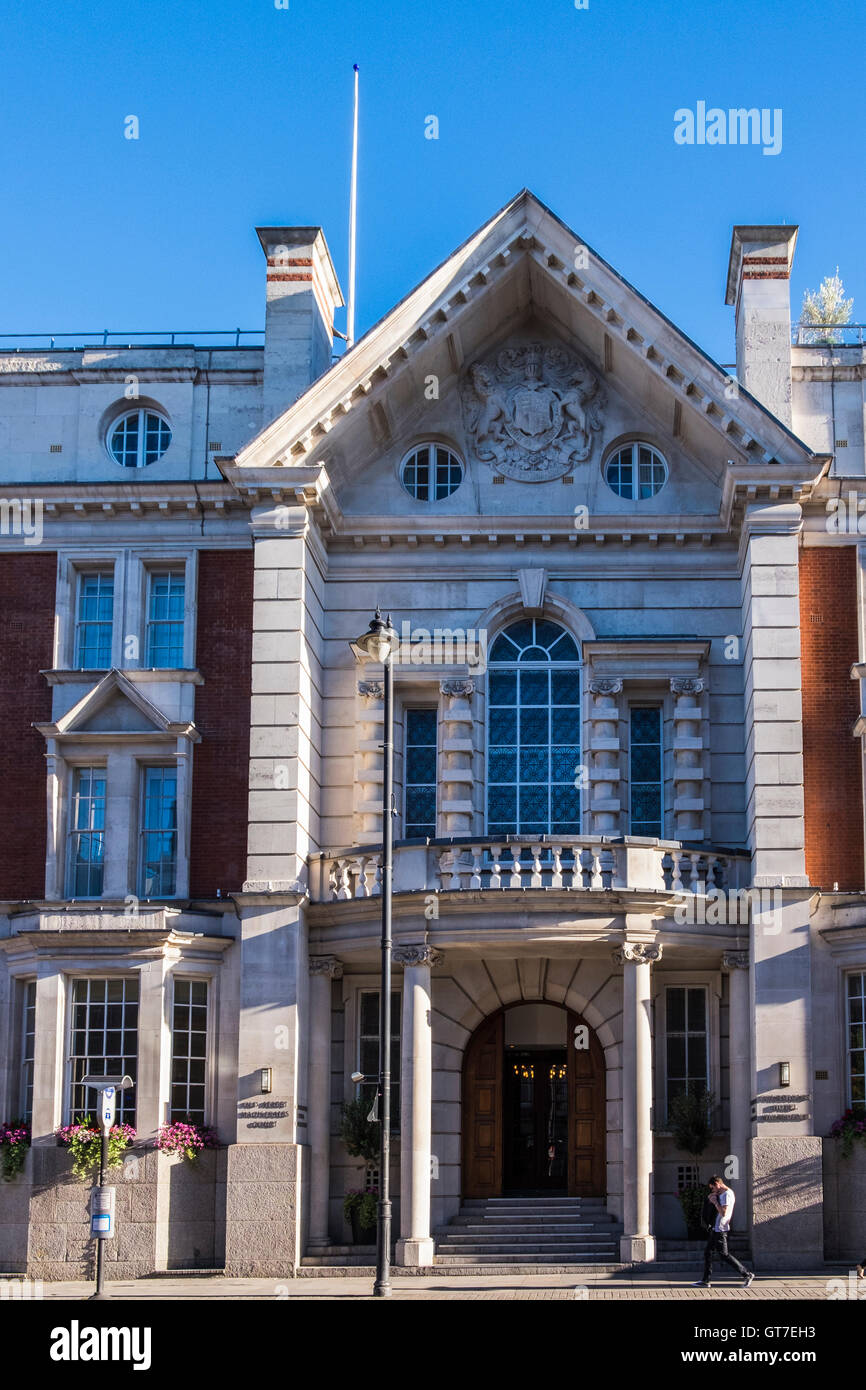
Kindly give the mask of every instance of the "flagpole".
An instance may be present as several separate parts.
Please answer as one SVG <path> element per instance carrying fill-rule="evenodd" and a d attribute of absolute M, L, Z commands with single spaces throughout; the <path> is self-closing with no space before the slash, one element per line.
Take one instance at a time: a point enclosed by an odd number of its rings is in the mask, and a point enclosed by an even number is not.
<path fill-rule="evenodd" d="M 356 247 L 357 191 L 359 76 L 359 67 L 354 63 L 354 98 L 352 159 L 350 205 L 349 246 L 349 272 L 346 345 L 348 350 L 353 344 L 355 336 L 355 295 Z"/>

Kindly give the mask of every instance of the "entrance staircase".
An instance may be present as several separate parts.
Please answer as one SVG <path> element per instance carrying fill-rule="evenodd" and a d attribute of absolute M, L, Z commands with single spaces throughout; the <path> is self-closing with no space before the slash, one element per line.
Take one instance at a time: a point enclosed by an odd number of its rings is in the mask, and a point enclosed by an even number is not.
<path fill-rule="evenodd" d="M 465 1201 L 449 1225 L 435 1232 L 436 1247 L 435 1264 L 438 1268 L 470 1266 L 527 1266 L 576 1265 L 613 1266 L 619 1264 L 619 1238 L 623 1230 L 606 1211 L 604 1199 L 560 1196 L 497 1198 Z"/>

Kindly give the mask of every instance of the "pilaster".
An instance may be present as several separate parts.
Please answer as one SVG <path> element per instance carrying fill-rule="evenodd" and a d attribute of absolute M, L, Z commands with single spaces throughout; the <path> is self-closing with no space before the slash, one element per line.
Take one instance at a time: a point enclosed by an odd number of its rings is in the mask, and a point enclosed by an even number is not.
<path fill-rule="evenodd" d="M 704 837 L 703 821 L 704 809 L 705 752 L 702 731 L 703 714 L 699 701 L 705 685 L 703 679 L 671 678 L 670 687 L 674 700 L 673 725 L 674 838 L 689 842 L 703 841 Z"/>
<path fill-rule="evenodd" d="M 474 782 L 472 729 L 473 725 L 472 699 L 475 689 L 474 681 L 467 679 L 449 679 L 441 682 L 440 689 L 443 699 L 442 721 L 444 726 L 440 780 L 442 784 L 442 834 L 446 836 L 463 836 L 472 834 L 473 811 L 472 790 Z"/>
<path fill-rule="evenodd" d="M 384 682 L 380 680 L 362 680 L 357 683 L 358 705 L 358 744 L 355 757 L 354 806 L 357 843 L 362 844 L 381 843 L 383 834 L 382 826 L 384 762 L 383 746 L 384 734 Z"/>
<path fill-rule="evenodd" d="M 606 677 L 590 679 L 589 690 L 592 700 L 589 716 L 591 731 L 589 775 L 590 797 L 590 833 L 609 836 L 618 834 L 621 807 L 620 796 L 620 769 L 619 708 L 618 696 L 623 690 L 623 679 Z"/>

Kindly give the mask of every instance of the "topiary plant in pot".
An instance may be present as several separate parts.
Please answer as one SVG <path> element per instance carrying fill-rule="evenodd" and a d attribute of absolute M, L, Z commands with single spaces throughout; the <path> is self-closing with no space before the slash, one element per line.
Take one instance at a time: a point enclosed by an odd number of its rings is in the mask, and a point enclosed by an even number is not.
<path fill-rule="evenodd" d="M 678 1149 L 696 1156 L 702 1154 L 712 1138 L 712 1124 L 711 1119 L 713 1095 L 704 1088 L 687 1089 L 672 1099 L 668 1111 L 668 1128 Z"/>
<path fill-rule="evenodd" d="M 370 1107 L 369 1099 L 358 1098 L 344 1104 L 341 1111 L 341 1137 L 349 1156 L 363 1160 L 365 1167 L 363 1188 L 347 1191 L 344 1200 L 344 1214 L 352 1229 L 353 1241 L 357 1244 L 371 1243 L 375 1230 L 378 1191 L 373 1175 L 373 1169 L 379 1159 L 380 1147 L 379 1123 L 368 1118 Z"/>

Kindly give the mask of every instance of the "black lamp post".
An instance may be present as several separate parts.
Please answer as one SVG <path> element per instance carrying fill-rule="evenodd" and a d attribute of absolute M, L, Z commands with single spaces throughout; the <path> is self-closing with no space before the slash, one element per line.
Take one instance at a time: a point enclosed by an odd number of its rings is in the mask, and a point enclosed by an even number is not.
<path fill-rule="evenodd" d="M 379 1039 L 379 1092 L 381 1100 L 380 1117 L 379 1198 L 377 1210 L 377 1267 L 374 1297 L 391 1296 L 390 1267 L 391 1228 L 390 1174 L 391 1082 L 391 956 L 392 860 L 393 712 L 393 654 L 398 638 L 389 618 L 383 621 L 378 607 L 367 632 L 349 644 L 358 660 L 379 662 L 384 668 L 383 773 L 383 827 L 380 1028 Z"/>

